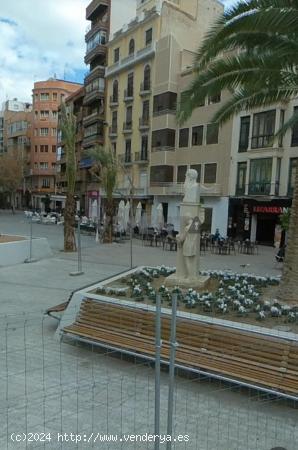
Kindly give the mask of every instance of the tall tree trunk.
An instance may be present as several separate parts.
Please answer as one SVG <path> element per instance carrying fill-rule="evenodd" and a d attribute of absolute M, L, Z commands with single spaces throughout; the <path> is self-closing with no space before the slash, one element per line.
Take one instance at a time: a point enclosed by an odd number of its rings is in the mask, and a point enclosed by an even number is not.
<path fill-rule="evenodd" d="M 76 252 L 75 231 L 75 202 L 74 195 L 70 193 L 67 193 L 65 206 L 64 217 L 64 252 Z"/>
<path fill-rule="evenodd" d="M 113 198 L 109 199 L 107 197 L 106 204 L 106 209 L 107 225 L 104 240 L 105 243 L 112 243 L 113 241 L 113 227 L 114 207 L 114 200 Z"/>
<path fill-rule="evenodd" d="M 298 282 L 298 167 L 296 170 L 294 193 L 291 211 L 290 223 L 289 227 L 286 251 L 282 277 L 280 287 L 278 293 L 278 299 L 289 304 L 298 304 L 298 288 L 297 290 Z"/>

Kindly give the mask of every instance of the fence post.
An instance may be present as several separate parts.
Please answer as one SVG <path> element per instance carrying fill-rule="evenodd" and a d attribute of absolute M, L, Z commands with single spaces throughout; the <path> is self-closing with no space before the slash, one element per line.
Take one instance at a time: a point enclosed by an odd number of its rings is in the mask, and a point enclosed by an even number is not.
<path fill-rule="evenodd" d="M 157 294 L 156 299 L 156 310 L 155 333 L 155 350 L 156 348 L 155 357 L 155 429 L 154 434 L 156 436 L 160 436 L 160 369 L 161 347 L 162 343 L 161 338 L 161 296 Z M 155 441 L 155 450 L 159 450 L 160 446 L 160 441 L 159 437 Z"/>
<path fill-rule="evenodd" d="M 29 249 L 29 258 L 26 258 L 24 262 L 26 263 L 30 263 L 38 261 L 32 258 L 32 249 L 33 231 L 33 212 L 32 215 L 30 217 L 30 232 Z"/>
<path fill-rule="evenodd" d="M 81 246 L 81 240 L 80 223 L 80 219 L 81 221 L 80 217 L 78 221 L 77 236 L 78 254 L 78 268 L 77 272 L 72 272 L 68 275 L 73 276 L 79 276 L 84 274 L 84 272 L 82 270 L 82 265 Z"/>
<path fill-rule="evenodd" d="M 173 408 L 174 398 L 175 376 L 175 363 L 177 342 L 176 341 L 176 325 L 177 303 L 177 294 L 172 294 L 172 310 L 171 325 L 170 348 L 169 375 L 169 380 L 168 403 L 168 409 L 167 432 L 167 436 L 172 436 L 173 430 Z M 167 443 L 167 450 L 172 450 L 172 444 L 169 440 Z"/>

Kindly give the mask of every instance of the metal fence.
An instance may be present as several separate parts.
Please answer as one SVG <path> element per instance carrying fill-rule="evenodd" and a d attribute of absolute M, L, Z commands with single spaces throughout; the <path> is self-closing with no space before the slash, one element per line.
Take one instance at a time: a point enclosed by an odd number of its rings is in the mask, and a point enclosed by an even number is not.
<path fill-rule="evenodd" d="M 126 449 L 155 449 L 153 443 L 155 407 L 155 376 L 154 363 L 142 360 L 136 356 L 128 356 L 72 340 L 61 340 L 55 339 L 56 321 L 41 314 L 0 316 L 0 449 L 7 449 Z M 173 418 L 172 449 L 221 450 L 269 450 L 278 447 L 288 450 L 296 450 L 298 441 L 297 404 L 277 397 L 194 374 L 176 371 L 175 382 L 173 389 Z M 160 382 L 161 390 L 160 419 L 161 449 L 166 447 L 169 375 L 167 367 L 162 367 Z"/>

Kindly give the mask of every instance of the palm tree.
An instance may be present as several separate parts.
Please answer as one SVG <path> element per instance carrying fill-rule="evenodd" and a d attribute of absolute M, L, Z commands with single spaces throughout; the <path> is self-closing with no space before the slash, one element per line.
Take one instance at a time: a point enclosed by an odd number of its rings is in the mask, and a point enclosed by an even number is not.
<path fill-rule="evenodd" d="M 106 148 L 97 144 L 89 153 L 93 163 L 92 167 L 90 170 L 103 188 L 106 194 L 106 202 L 105 209 L 107 220 L 107 226 L 105 231 L 104 242 L 111 243 L 113 240 L 113 220 L 115 209 L 113 193 L 117 183 L 117 175 L 118 169 L 117 160 L 110 148 Z"/>
<path fill-rule="evenodd" d="M 64 102 L 61 107 L 61 112 L 59 124 L 59 127 L 62 133 L 62 141 L 64 144 L 64 148 L 66 160 L 66 170 L 67 190 L 64 215 L 64 252 L 72 252 L 76 251 L 75 230 L 74 232 L 75 220 L 75 210 L 76 204 L 74 195 L 75 191 L 76 175 L 77 169 L 75 148 L 76 126 L 76 118 L 72 111 L 67 110 Z"/>
<path fill-rule="evenodd" d="M 298 94 L 298 76 L 297 72 L 298 62 L 298 0 L 241 0 L 236 5 L 225 12 L 216 22 L 205 37 L 196 57 L 194 67 L 194 80 L 188 90 L 182 94 L 178 116 L 178 120 L 182 123 L 189 118 L 193 110 L 202 103 L 207 96 L 215 96 L 223 90 L 230 90 L 231 97 L 215 114 L 212 121 L 222 124 L 241 111 L 271 105 L 277 103 L 286 103 L 293 99 Z M 298 170 L 296 174 L 294 193 L 288 239 L 288 245 L 282 278 L 279 293 L 279 299 L 290 303 L 297 302 L 298 264 Z M 283 126 L 278 134 L 284 134 L 286 130 L 298 124 L 298 115 L 296 112 Z"/>

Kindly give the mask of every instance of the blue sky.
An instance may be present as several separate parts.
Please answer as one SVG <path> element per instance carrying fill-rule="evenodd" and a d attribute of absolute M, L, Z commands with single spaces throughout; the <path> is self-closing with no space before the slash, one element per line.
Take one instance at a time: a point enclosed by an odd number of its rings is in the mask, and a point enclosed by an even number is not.
<path fill-rule="evenodd" d="M 84 37 L 88 23 L 85 19 L 85 9 L 90 0 L 2 0 L 1 4 L 0 17 L 0 106 L 5 99 L 15 97 L 23 101 L 30 101 L 34 81 L 48 79 L 56 74 L 57 78 L 64 78 L 69 80 L 81 82 L 88 69 L 84 63 L 85 44 Z M 136 0 L 112 0 L 112 31 L 115 31 L 134 17 Z M 222 1 L 227 7 L 236 2 L 235 0 Z"/>

